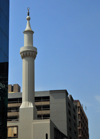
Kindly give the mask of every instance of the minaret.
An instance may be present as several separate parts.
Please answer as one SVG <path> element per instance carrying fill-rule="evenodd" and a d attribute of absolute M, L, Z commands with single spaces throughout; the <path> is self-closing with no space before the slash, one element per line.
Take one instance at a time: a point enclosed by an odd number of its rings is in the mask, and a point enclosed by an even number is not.
<path fill-rule="evenodd" d="M 33 36 L 34 30 L 33 32 L 30 25 L 30 21 L 29 10 L 28 8 L 28 14 L 26 18 L 27 19 L 27 23 L 25 31 L 23 32 L 24 34 L 24 48 L 23 46 L 20 50 L 20 54 L 23 61 L 23 66 L 22 75 L 23 73 L 22 82 L 22 103 L 21 108 L 30 107 L 36 106 L 34 104 L 34 61 L 36 57 L 37 52 L 37 48 L 33 46 Z"/>
<path fill-rule="evenodd" d="M 34 119 L 36 119 L 37 115 L 37 111 L 35 107 L 34 98 L 35 94 L 34 87 L 34 61 L 36 57 L 37 53 L 37 47 L 36 49 L 33 45 L 33 33 L 34 33 L 31 28 L 30 24 L 29 7 L 28 9 L 28 14 L 26 18 L 27 19 L 27 23 L 25 31 L 23 32 L 24 34 L 24 45 L 20 50 L 20 54 L 23 61 L 22 72 L 22 104 L 19 111 L 19 139 L 33 139 L 33 131 L 32 124 Z"/>

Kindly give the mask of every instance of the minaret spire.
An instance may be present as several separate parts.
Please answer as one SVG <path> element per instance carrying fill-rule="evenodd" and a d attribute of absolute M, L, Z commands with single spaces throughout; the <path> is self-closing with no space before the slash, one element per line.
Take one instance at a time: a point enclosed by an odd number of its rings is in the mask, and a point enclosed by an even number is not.
<path fill-rule="evenodd" d="M 29 15 L 30 15 L 29 9 L 30 9 L 28 6 L 27 11 L 28 9 L 26 20 L 27 18 L 27 23 L 25 31 L 32 31 L 30 24 L 30 19 L 31 19 Z M 34 33 L 34 32 L 33 31 L 33 33 Z"/>

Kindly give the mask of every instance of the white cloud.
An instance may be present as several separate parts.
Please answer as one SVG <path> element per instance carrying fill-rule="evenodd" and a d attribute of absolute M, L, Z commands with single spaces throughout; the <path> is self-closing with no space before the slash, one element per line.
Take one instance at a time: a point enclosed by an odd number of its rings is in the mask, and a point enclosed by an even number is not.
<path fill-rule="evenodd" d="M 100 104 L 100 96 L 98 94 L 97 96 L 96 94 L 95 98 Z"/>

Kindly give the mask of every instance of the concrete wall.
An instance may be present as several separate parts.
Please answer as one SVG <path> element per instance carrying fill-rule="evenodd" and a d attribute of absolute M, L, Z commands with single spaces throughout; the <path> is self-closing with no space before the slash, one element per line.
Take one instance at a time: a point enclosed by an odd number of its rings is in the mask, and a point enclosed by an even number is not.
<path fill-rule="evenodd" d="M 66 93 L 67 95 L 66 90 L 56 90 L 58 91 L 53 90 L 55 91 L 50 91 L 50 117 L 51 121 L 55 124 L 60 131 L 66 135 L 67 135 L 67 122 L 66 107 Z"/>
<path fill-rule="evenodd" d="M 54 128 L 56 127 L 52 121 L 50 123 L 50 139 L 54 139 Z"/>
<path fill-rule="evenodd" d="M 53 90 L 55 91 L 50 91 L 50 117 L 51 121 L 55 124 L 60 131 L 67 136 L 68 136 L 69 139 L 71 138 L 73 139 L 77 139 L 77 116 L 76 112 L 77 112 L 74 104 L 73 103 L 73 99 L 71 95 L 68 96 L 68 94 L 66 90 Z M 69 120 L 70 118 L 70 122 Z"/>
<path fill-rule="evenodd" d="M 50 138 L 50 120 L 48 119 L 48 120 L 34 120 L 34 122 L 33 122 L 33 139 L 46 139 L 46 134 L 48 134 L 48 139 L 52 139 Z M 53 139 L 53 138 L 52 138 Z"/>
<path fill-rule="evenodd" d="M 59 130 L 51 120 L 50 121 L 50 139 L 68 139 L 68 137 Z"/>

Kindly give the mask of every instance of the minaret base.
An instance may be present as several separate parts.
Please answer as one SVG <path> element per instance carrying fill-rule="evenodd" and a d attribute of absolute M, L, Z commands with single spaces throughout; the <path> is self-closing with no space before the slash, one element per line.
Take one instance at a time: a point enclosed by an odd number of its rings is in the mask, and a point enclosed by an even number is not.
<path fill-rule="evenodd" d="M 36 107 L 29 107 L 25 108 L 20 108 L 20 110 L 19 115 L 20 113 L 19 118 L 20 118 L 19 121 L 19 139 L 33 139 L 33 119 L 37 119 L 37 112 Z"/>
<path fill-rule="evenodd" d="M 25 101 L 23 102 L 22 103 L 20 107 L 21 109 L 24 108 L 31 108 L 32 106 L 32 109 L 35 105 L 34 106 L 32 102 Z"/>

